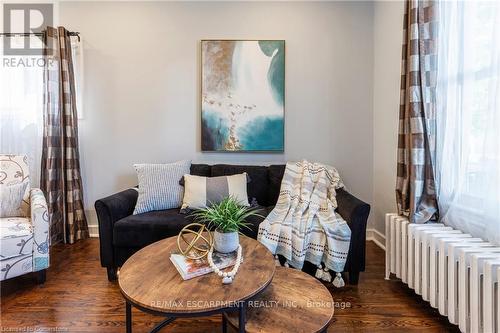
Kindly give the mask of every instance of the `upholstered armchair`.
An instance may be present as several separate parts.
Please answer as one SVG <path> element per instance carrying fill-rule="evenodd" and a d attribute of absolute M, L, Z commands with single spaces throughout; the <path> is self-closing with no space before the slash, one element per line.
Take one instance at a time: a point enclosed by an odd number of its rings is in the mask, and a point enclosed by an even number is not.
<path fill-rule="evenodd" d="M 27 182 L 22 204 L 19 211 L 20 216 L 6 217 L 0 217 L 0 281 L 32 272 L 38 272 L 38 279 L 42 284 L 45 280 L 45 271 L 49 266 L 49 218 L 46 200 L 42 191 L 36 188 L 30 188 L 29 170 L 26 156 L 14 155 L 0 155 L 0 189 L 6 191 L 7 187 Z"/>

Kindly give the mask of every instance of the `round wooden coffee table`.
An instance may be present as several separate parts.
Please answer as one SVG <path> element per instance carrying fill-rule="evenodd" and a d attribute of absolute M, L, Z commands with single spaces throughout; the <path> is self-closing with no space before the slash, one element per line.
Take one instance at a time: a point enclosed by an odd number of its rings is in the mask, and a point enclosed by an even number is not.
<path fill-rule="evenodd" d="M 247 333 L 277 333 L 300 332 L 305 333 L 326 332 L 334 313 L 334 300 L 326 287 L 316 279 L 301 271 L 283 267 L 277 267 L 272 283 L 261 293 L 249 302 L 246 316 L 247 320 L 245 328 Z M 224 314 L 226 320 L 234 327 L 240 327 L 238 317 L 230 314 Z"/>
<path fill-rule="evenodd" d="M 157 332 L 163 327 L 179 317 L 189 317 L 206 316 L 225 312 L 238 311 L 238 320 L 243 333 L 245 329 L 245 317 L 247 302 L 266 288 L 272 280 L 276 268 L 273 256 L 270 251 L 259 242 L 255 240 L 241 235 L 239 240 L 243 250 L 243 262 L 232 284 L 223 285 L 220 277 L 212 273 L 199 277 L 184 281 L 170 260 L 170 254 L 177 250 L 177 237 L 168 238 L 157 242 L 142 249 L 129 258 L 121 268 L 118 275 L 118 281 L 121 292 L 126 301 L 126 321 L 127 333 L 132 332 L 132 324 L 131 307 L 133 306 L 144 312 L 167 317 L 150 332 Z"/>

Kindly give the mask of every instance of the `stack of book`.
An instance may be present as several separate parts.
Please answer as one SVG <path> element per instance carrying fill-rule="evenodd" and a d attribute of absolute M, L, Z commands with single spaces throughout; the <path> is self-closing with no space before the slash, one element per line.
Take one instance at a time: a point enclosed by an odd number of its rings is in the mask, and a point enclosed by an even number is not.
<path fill-rule="evenodd" d="M 171 254 L 170 259 L 173 264 L 176 268 L 183 279 L 186 280 L 213 272 L 213 269 L 209 266 L 208 261 L 206 256 L 200 259 L 192 259 L 188 258 L 179 252 L 175 252 Z M 212 258 L 215 265 L 220 269 L 224 269 L 232 266 L 236 263 L 237 255 L 237 251 L 225 254 L 221 253 L 213 252 Z M 196 250 L 191 250 L 190 254 L 198 255 Z"/>

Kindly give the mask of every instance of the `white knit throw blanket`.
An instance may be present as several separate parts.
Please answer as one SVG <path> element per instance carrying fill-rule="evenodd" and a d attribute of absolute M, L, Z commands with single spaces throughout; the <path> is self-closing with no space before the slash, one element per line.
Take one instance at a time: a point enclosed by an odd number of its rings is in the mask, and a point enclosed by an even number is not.
<path fill-rule="evenodd" d="M 258 240 L 262 243 L 274 254 L 283 255 L 292 266 L 298 269 L 303 267 L 304 261 L 308 261 L 316 265 L 324 264 L 326 268 L 336 272 L 342 272 L 345 265 L 349 248 L 351 232 L 350 228 L 340 215 L 334 211 L 337 207 L 336 196 L 336 189 L 343 187 L 337 170 L 330 166 L 303 161 L 295 163 L 287 163 L 285 173 L 281 185 L 279 199 L 274 209 L 259 226 Z"/>

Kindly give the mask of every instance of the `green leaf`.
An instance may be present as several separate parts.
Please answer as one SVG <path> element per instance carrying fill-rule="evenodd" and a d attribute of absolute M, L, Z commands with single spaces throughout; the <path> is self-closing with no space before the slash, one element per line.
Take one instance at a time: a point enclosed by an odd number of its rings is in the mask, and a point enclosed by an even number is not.
<path fill-rule="evenodd" d="M 251 230 L 250 223 L 245 221 L 252 216 L 264 217 L 257 213 L 258 208 L 244 206 L 233 197 L 227 197 L 218 203 L 211 203 L 208 207 L 195 211 L 192 215 L 196 221 L 206 224 L 209 229 L 216 229 L 222 232 L 230 232 L 239 231 L 244 228 Z"/>

